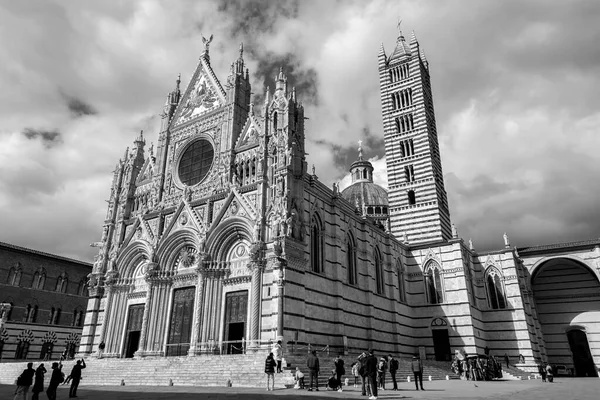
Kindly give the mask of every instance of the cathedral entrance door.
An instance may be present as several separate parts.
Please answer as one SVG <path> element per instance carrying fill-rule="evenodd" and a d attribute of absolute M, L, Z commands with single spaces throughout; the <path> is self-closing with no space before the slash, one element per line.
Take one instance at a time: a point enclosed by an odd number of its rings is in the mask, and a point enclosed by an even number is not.
<path fill-rule="evenodd" d="M 173 305 L 166 354 L 168 356 L 176 356 L 187 355 L 189 349 L 192 329 L 193 311 L 194 307 L 195 287 L 190 287 L 175 290 L 174 293 Z"/>
<path fill-rule="evenodd" d="M 582 330 L 578 329 L 574 329 L 567 332 L 568 341 L 572 353 L 575 371 L 575 376 L 580 377 L 597 377 L 596 368 L 590 350 L 586 333 Z"/>
<path fill-rule="evenodd" d="M 243 346 L 242 339 L 244 338 L 246 329 L 247 308 L 248 298 L 248 291 L 239 291 L 237 292 L 227 293 L 226 298 L 225 326 L 224 337 L 227 342 L 227 354 L 237 354 L 243 352 Z"/>
<path fill-rule="evenodd" d="M 126 336 L 125 358 L 133 358 L 135 353 L 139 347 L 139 341 L 141 332 L 142 322 L 144 310 L 144 305 L 142 304 L 140 305 L 131 305 L 129 308 Z"/>
<path fill-rule="evenodd" d="M 434 346 L 435 359 L 438 361 L 449 361 L 451 356 L 451 351 L 449 339 L 448 330 L 446 329 L 436 329 L 432 330 Z"/>

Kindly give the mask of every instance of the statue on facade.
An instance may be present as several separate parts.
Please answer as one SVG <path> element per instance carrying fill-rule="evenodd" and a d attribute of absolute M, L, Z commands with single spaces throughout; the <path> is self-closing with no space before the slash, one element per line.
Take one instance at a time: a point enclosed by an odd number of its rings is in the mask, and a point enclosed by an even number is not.
<path fill-rule="evenodd" d="M 473 251 L 475 250 L 472 239 L 469 239 L 469 248 L 472 252 Z"/>
<path fill-rule="evenodd" d="M 453 224 L 451 225 L 452 231 L 452 237 L 453 239 L 457 239 L 458 238 L 458 234 L 456 226 Z"/>
<path fill-rule="evenodd" d="M 510 244 L 508 236 L 506 232 L 503 235 L 505 247 L 508 248 L 510 247 Z"/>
<path fill-rule="evenodd" d="M 211 43 L 213 39 L 213 35 L 211 34 L 209 38 L 207 40 L 203 35 L 202 37 L 202 41 L 204 46 L 204 50 L 207 54 L 209 52 L 209 48 L 210 44 Z"/>

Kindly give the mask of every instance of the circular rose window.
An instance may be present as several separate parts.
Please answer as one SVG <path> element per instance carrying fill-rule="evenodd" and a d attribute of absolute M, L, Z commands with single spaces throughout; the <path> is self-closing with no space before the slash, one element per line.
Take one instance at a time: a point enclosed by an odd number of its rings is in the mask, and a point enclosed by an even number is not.
<path fill-rule="evenodd" d="M 208 173 L 212 164 L 214 156 L 214 150 L 210 142 L 204 139 L 200 139 L 195 141 L 186 148 L 179 162 L 178 173 L 180 181 L 187 186 L 192 186 L 202 181 Z"/>

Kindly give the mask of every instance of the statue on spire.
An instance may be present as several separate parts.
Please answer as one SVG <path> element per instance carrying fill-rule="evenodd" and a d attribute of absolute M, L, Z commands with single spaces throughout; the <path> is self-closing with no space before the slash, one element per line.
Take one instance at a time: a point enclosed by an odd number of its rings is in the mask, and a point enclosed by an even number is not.
<path fill-rule="evenodd" d="M 209 50 L 210 43 L 211 43 L 213 39 L 213 35 L 211 34 L 209 38 L 210 39 L 206 39 L 203 35 L 202 37 L 202 41 L 204 46 L 204 52 L 208 54 Z"/>
<path fill-rule="evenodd" d="M 362 140 L 358 140 L 359 147 L 358 148 L 359 156 L 359 160 L 362 160 L 363 155 L 362 154 Z"/>

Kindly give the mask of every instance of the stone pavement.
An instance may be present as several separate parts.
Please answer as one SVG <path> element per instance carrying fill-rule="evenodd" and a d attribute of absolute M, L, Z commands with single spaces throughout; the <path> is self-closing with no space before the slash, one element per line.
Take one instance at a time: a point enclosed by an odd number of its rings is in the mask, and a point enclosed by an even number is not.
<path fill-rule="evenodd" d="M 415 391 L 412 385 L 404 382 L 400 386 L 401 390 L 396 392 L 387 390 L 380 393 L 379 399 L 416 399 L 420 400 L 435 399 L 537 400 L 561 400 L 566 399 L 583 400 L 600 398 L 600 380 L 593 378 L 559 378 L 552 384 L 544 384 L 540 380 L 524 381 L 504 381 L 482 382 L 458 381 L 441 381 L 425 382 L 426 391 Z M 154 399 L 175 400 L 200 399 L 204 400 L 221 399 L 240 399 L 251 400 L 284 398 L 288 400 L 329 399 L 367 399 L 360 396 L 359 389 L 350 387 L 341 393 L 329 391 L 310 392 L 290 389 L 278 389 L 273 392 L 268 392 L 264 389 L 248 388 L 161 386 L 125 386 L 121 387 L 81 386 L 78 392 L 78 398 L 84 400 L 150 400 Z M 12 399 L 14 386 L 0 385 L 0 399 Z M 58 393 L 59 400 L 68 398 L 68 387 L 60 386 Z M 45 394 L 39 398 L 45 399 Z"/>

